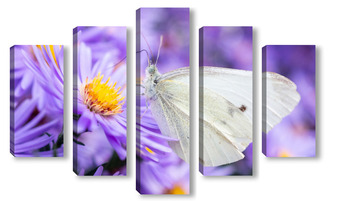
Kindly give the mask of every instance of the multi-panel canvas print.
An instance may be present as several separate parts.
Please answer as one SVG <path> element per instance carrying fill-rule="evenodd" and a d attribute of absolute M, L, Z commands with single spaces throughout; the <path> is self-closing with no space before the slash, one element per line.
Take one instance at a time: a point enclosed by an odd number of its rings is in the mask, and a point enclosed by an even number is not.
<path fill-rule="evenodd" d="M 73 32 L 74 33 L 73 80 L 74 80 L 73 89 L 73 159 L 74 163 L 73 168 L 75 173 L 82 176 L 85 175 L 103 176 L 114 175 L 126 175 L 127 139 L 127 123 L 126 76 L 127 67 L 126 64 L 126 46 L 127 42 L 126 35 L 126 27 L 76 27 Z"/>
<path fill-rule="evenodd" d="M 262 126 L 263 132 L 262 143 L 263 153 L 268 157 L 314 157 L 316 153 L 316 147 L 315 130 L 316 126 L 315 115 L 315 102 L 316 98 L 315 81 L 316 49 L 314 45 L 268 45 L 263 48 L 263 76 L 262 80 L 263 90 L 262 96 L 263 100 L 262 108 L 263 118 Z"/>
<path fill-rule="evenodd" d="M 252 175 L 252 156 L 253 124 L 252 120 L 253 110 L 253 72 L 252 27 L 202 27 L 199 31 L 199 149 L 199 165 L 201 173 L 206 176 L 250 175 Z"/>
<path fill-rule="evenodd" d="M 141 8 L 136 11 L 136 31 L 123 26 L 79 26 L 73 29 L 73 68 L 67 73 L 73 73 L 73 111 L 65 111 L 64 99 L 72 99 L 65 94 L 64 79 L 64 45 L 15 45 L 10 48 L 10 153 L 16 157 L 64 157 L 64 129 L 71 129 L 63 123 L 72 120 L 73 156 L 73 172 L 79 176 L 127 176 L 127 161 L 136 159 L 136 190 L 143 195 L 178 194 L 190 194 L 191 163 L 199 165 L 199 170 L 203 176 L 253 176 L 253 161 L 254 99 L 253 91 L 254 82 L 260 72 L 253 73 L 253 26 L 204 26 L 197 32 L 191 34 L 190 8 L 166 8 Z M 262 48 L 262 152 L 267 157 L 316 157 L 316 45 L 268 45 Z M 199 56 L 198 74 L 198 102 L 191 106 L 191 98 L 196 98 L 195 72 L 191 77 L 190 56 L 190 44 L 194 34 L 198 34 Z M 136 156 L 127 156 L 128 132 L 136 134 Z M 195 131 L 198 126 L 198 157 L 194 158 L 195 152 L 191 146 L 191 132 Z M 127 36 L 131 33 L 136 35 L 136 49 L 130 48 L 127 56 Z M 127 89 L 127 77 L 131 83 L 134 71 L 136 75 L 135 83 L 136 94 L 132 94 L 133 86 Z M 192 119 L 198 121 L 197 125 L 191 125 L 191 115 L 196 109 L 198 103 L 199 116 Z M 126 61 L 136 55 L 135 67 L 128 70 Z M 131 114 L 136 109 L 136 126 Z M 64 121 L 64 113 L 71 118 Z M 128 99 L 127 90 L 131 91 Z M 65 84 L 71 85 L 68 79 Z M 136 104 L 132 103 L 135 96 Z"/>
<path fill-rule="evenodd" d="M 59 157 L 63 156 L 63 136 L 64 84 L 64 49 L 62 45 L 16 45 L 10 48 L 10 145 L 10 150 L 13 155 L 17 157 Z"/>
<path fill-rule="evenodd" d="M 190 185 L 190 163 L 189 159 L 190 153 L 190 94 L 189 79 L 190 71 L 189 66 L 190 22 L 189 15 L 190 13 L 188 8 L 139 8 L 136 13 L 136 79 L 137 83 L 136 92 L 136 121 L 137 125 L 136 138 L 137 138 L 136 185 L 138 192 L 142 194 L 188 194 Z"/>

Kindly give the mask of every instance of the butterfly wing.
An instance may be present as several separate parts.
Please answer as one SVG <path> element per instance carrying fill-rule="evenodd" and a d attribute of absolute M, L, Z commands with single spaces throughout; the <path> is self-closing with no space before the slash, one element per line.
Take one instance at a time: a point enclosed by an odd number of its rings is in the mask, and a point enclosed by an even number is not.
<path fill-rule="evenodd" d="M 202 129 L 200 137 L 200 145 L 201 149 L 200 156 L 200 162 L 205 166 L 217 166 L 235 162 L 244 158 L 243 152 L 252 140 L 252 78 L 251 71 L 246 71 L 215 67 L 204 67 L 200 69 L 200 129 Z"/>
<path fill-rule="evenodd" d="M 204 117 L 200 120 L 203 126 L 204 135 L 200 142 L 204 143 L 204 150 L 200 160 L 206 166 L 216 166 L 233 162 L 241 159 L 245 156 L 242 153 L 246 147 L 250 144 L 252 131 L 251 121 L 241 109 L 232 103 L 216 92 L 216 88 L 209 89 L 204 88 L 204 113 Z M 153 115 L 162 133 L 168 136 L 179 140 L 174 142 L 169 142 L 170 147 L 176 152 L 179 157 L 188 162 L 189 154 L 189 68 L 181 68 L 162 75 L 156 86 L 157 98 L 151 102 L 150 106 Z M 219 86 L 220 90 L 225 89 L 225 86 Z M 223 78 L 219 76 L 221 82 Z M 221 72 L 220 75 L 225 74 Z"/>
<path fill-rule="evenodd" d="M 243 158 L 234 151 L 243 152 L 252 140 L 252 100 L 253 91 L 252 71 L 239 70 L 226 68 L 214 67 L 204 67 L 200 69 L 200 87 L 203 87 L 201 96 L 204 102 L 202 106 L 203 112 L 199 114 L 203 116 L 203 142 L 202 164 L 212 166 L 234 162 Z M 276 73 L 266 72 L 263 75 L 263 80 L 266 84 L 268 107 L 263 111 L 264 115 L 263 121 L 263 131 L 267 132 L 270 130 L 292 111 L 301 98 L 296 90 L 296 85 L 287 78 Z M 225 136 L 228 141 L 224 143 L 231 142 L 232 146 L 235 150 L 231 150 L 229 148 L 217 147 L 218 150 L 223 149 L 221 156 L 221 160 L 218 159 L 216 164 L 208 160 L 216 157 L 220 158 L 219 154 L 213 154 L 213 145 L 208 146 L 209 140 L 205 140 L 212 137 L 207 135 L 213 133 L 217 136 Z M 231 158 L 227 157 L 225 161 L 223 156 L 230 150 L 233 155 Z M 229 119 L 228 115 L 230 111 L 236 111 L 236 115 Z M 213 124 L 211 122 L 217 122 L 214 117 L 220 117 L 221 121 L 225 120 L 225 123 L 222 122 Z M 229 103 L 219 102 L 226 99 Z M 210 100 L 216 96 L 216 100 Z M 212 115 L 211 119 L 207 115 Z M 232 128 L 227 128 L 228 124 Z M 211 124 L 209 127 L 205 124 Z M 213 105 L 214 102 L 219 104 Z M 264 103 L 263 108 L 267 105 Z M 237 110 L 238 107 L 241 111 Z"/>
<path fill-rule="evenodd" d="M 252 71 L 240 70 L 227 68 L 215 67 L 201 67 L 200 70 L 200 87 L 201 85 L 205 88 L 216 92 L 237 107 L 241 107 L 244 106 L 245 110 L 244 114 L 252 121 L 253 90 Z"/>
<path fill-rule="evenodd" d="M 212 90 L 218 93 L 238 107 L 245 106 L 246 110 L 245 115 L 252 121 L 252 71 L 248 71 L 215 67 L 205 67 L 200 70 L 203 75 L 203 81 L 204 87 Z M 264 101 L 263 102 L 263 112 L 263 130 L 266 134 L 269 131 L 294 109 L 300 100 L 300 96 L 296 89 L 298 88 L 291 80 L 279 74 L 271 72 L 263 72 L 262 77 L 265 91 L 266 88 L 266 97 L 263 97 Z"/>
<path fill-rule="evenodd" d="M 187 162 L 189 162 L 189 132 L 190 128 L 189 107 L 189 71 L 181 69 L 178 69 L 162 75 L 155 87 L 156 93 L 156 98 L 150 101 L 150 107 L 153 116 L 157 123 L 163 135 L 176 139 L 179 141 L 169 141 L 168 144 L 177 155 L 182 159 Z"/>
<path fill-rule="evenodd" d="M 203 105 L 200 109 L 200 130 L 200 134 L 200 145 L 201 149 L 200 158 L 200 162 L 205 166 L 217 166 L 235 162 L 245 157 L 242 153 L 251 142 L 252 140 L 252 126 L 251 122 L 242 110 L 216 92 L 206 88 L 203 88 Z"/>
<path fill-rule="evenodd" d="M 200 89 L 200 128 L 203 135 L 200 136 L 200 144 L 203 148 L 200 154 L 200 162 L 205 166 L 216 166 L 231 163 L 244 158 L 243 152 L 252 140 L 252 72 L 248 71 L 214 67 L 204 67 L 200 69 Z M 169 142 L 170 146 L 179 157 L 188 162 L 189 160 L 189 95 L 189 68 L 181 68 L 162 75 L 156 87 L 157 94 L 157 98 L 151 101 L 150 107 L 153 115 L 162 133 L 167 136 L 177 139 L 179 141 Z M 283 95 L 283 90 L 287 90 L 287 93 L 291 93 L 292 98 L 298 96 L 295 85 L 291 81 L 284 77 L 274 73 L 266 73 L 267 75 L 265 79 L 274 81 L 268 85 L 268 90 L 274 93 L 270 98 L 276 102 L 276 106 L 266 109 L 271 112 L 274 111 L 273 115 L 268 115 L 266 121 L 271 122 L 272 128 L 276 124 L 293 109 L 297 103 L 298 99 L 291 100 Z M 281 105 L 288 108 L 288 112 L 283 111 L 279 112 Z"/>
<path fill-rule="evenodd" d="M 262 104 L 263 109 L 262 114 L 263 112 L 263 125 L 262 123 L 263 132 L 267 133 L 286 116 L 291 113 L 296 106 L 300 100 L 300 96 L 296 89 L 298 88 L 292 81 L 285 77 L 279 74 L 270 72 L 265 72 L 262 74 L 263 78 L 263 106 Z"/>

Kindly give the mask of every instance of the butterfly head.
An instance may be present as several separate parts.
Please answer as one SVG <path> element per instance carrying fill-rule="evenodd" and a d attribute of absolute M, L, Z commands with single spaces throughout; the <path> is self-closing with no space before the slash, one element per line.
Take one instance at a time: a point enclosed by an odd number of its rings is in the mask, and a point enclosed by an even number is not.
<path fill-rule="evenodd" d="M 160 39 L 160 43 L 157 56 L 155 62 L 152 60 L 153 56 L 150 58 L 147 52 L 146 50 L 146 54 L 147 53 L 148 65 L 146 69 L 146 76 L 144 80 L 143 81 L 143 85 L 145 89 L 145 95 L 148 101 L 149 100 L 153 100 L 157 98 L 156 93 L 156 87 L 159 81 L 159 79 L 161 76 L 157 68 L 157 64 L 160 52 L 161 45 L 162 43 L 163 38 L 161 35 Z M 149 47 L 152 56 L 153 55 L 150 48 Z"/>
<path fill-rule="evenodd" d="M 160 76 L 160 74 L 157 68 L 156 64 L 150 64 L 146 69 L 146 77 L 151 77 L 156 78 L 156 77 Z"/>
<path fill-rule="evenodd" d="M 146 74 L 148 77 L 152 77 L 152 75 L 155 79 L 156 78 L 161 74 L 158 71 L 157 66 L 158 60 L 160 53 L 161 45 L 162 47 L 163 36 L 160 36 L 160 41 L 159 45 L 158 52 L 155 63 L 151 58 L 150 60 L 148 53 L 147 54 L 148 61 L 148 65 L 146 69 Z M 153 59 L 153 56 L 152 57 Z"/>

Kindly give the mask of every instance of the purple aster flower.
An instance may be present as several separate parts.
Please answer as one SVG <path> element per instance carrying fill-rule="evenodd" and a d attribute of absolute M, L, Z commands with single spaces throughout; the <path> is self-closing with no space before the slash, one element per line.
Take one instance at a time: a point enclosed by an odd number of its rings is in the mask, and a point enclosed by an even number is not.
<path fill-rule="evenodd" d="M 104 169 L 103 166 L 99 166 L 96 170 L 94 174 L 92 175 L 95 176 L 102 176 L 103 170 Z M 79 172 L 79 176 L 85 176 L 85 170 L 83 169 Z"/>
<path fill-rule="evenodd" d="M 61 94 L 57 89 L 63 89 L 63 46 L 15 46 L 11 48 L 11 153 L 16 156 L 26 157 L 35 156 L 45 157 L 56 156 L 63 156 L 63 91 Z"/>
<path fill-rule="evenodd" d="M 59 136 L 60 132 L 60 128 L 57 128 L 57 123 L 61 120 L 57 119 L 48 119 L 46 111 L 38 112 L 36 107 L 37 99 L 26 99 L 18 105 L 18 106 L 13 112 L 13 127 L 11 127 L 11 135 L 15 135 L 11 140 L 11 152 L 16 156 L 28 157 L 35 156 L 47 157 L 50 156 L 63 156 L 63 146 L 61 150 L 57 150 L 56 146 L 55 141 L 57 141 L 56 136 Z"/>
<path fill-rule="evenodd" d="M 44 109 L 48 111 L 53 115 L 60 115 L 62 121 L 61 123 L 63 126 L 64 94 L 64 76 L 63 72 L 64 68 L 64 63 L 63 59 L 64 55 L 64 50 L 63 46 L 53 45 L 47 46 L 32 46 L 32 49 L 34 57 L 28 52 L 24 50 L 20 50 L 25 58 L 24 62 L 28 69 L 32 71 L 35 80 L 38 84 L 41 90 L 33 91 L 32 94 L 33 97 L 38 97 L 39 109 L 42 110 Z"/>
<path fill-rule="evenodd" d="M 107 176 L 111 175 L 110 173 L 108 170 L 107 172 L 103 166 L 98 166 L 100 167 L 96 167 L 98 168 L 89 172 L 91 173 L 88 173 L 84 170 L 86 169 L 81 169 L 78 175 L 81 176 Z M 119 171 L 117 171 L 113 174 L 112 175 L 115 176 L 121 176 L 126 175 L 126 168 L 123 168 Z"/>
<path fill-rule="evenodd" d="M 31 46 L 26 45 L 22 46 L 16 45 L 11 48 L 11 54 L 13 58 L 11 62 L 13 66 L 10 71 L 11 82 L 13 83 L 11 86 L 11 96 L 13 96 L 14 106 L 23 99 L 30 97 L 31 97 L 31 91 L 33 84 L 35 81 L 33 73 L 28 68 L 25 63 L 25 58 L 21 50 L 23 50 L 27 52 L 33 52 Z M 34 54 L 29 54 L 33 57 L 34 57 Z"/>
<path fill-rule="evenodd" d="M 106 171 L 104 167 L 103 166 L 99 166 L 93 174 L 93 176 L 101 176 L 108 175 L 106 176 L 110 175 L 110 173 Z M 121 176 L 126 175 L 126 168 L 122 168 L 121 170 L 114 173 L 113 176 Z M 79 176 L 84 176 L 85 172 L 83 169 L 79 174 Z"/>
<path fill-rule="evenodd" d="M 74 171 L 79 173 L 82 169 L 89 171 L 103 164 L 104 166 L 104 175 L 125 175 L 126 157 L 126 128 L 127 122 L 126 117 L 127 113 L 126 94 L 126 66 L 125 62 L 126 50 L 126 27 L 78 27 L 74 30 L 75 36 L 75 43 L 77 50 L 75 57 L 76 61 L 74 73 L 74 130 L 74 164 Z M 113 163 L 118 165 L 107 165 Z"/>
<path fill-rule="evenodd" d="M 94 131 L 101 125 L 106 134 L 120 136 L 120 142 L 125 144 L 126 140 L 125 126 L 126 124 L 126 104 L 125 100 L 126 94 L 126 67 L 114 68 L 115 63 L 113 58 L 108 53 L 93 65 L 91 57 L 91 49 L 83 43 L 79 43 L 78 62 L 78 86 L 73 90 L 77 90 L 77 105 L 75 114 L 80 115 L 80 117 L 77 123 L 76 132 L 80 133 L 86 130 Z M 123 159 L 126 155 L 125 148 L 118 149 L 119 153 Z"/>
<path fill-rule="evenodd" d="M 79 172 L 83 169 L 88 172 L 100 166 L 109 162 L 113 155 L 114 151 L 113 147 L 110 144 L 106 137 L 101 128 L 100 128 L 93 132 L 90 131 L 79 134 L 78 142 L 76 137 L 74 143 L 79 143 L 79 146 L 77 146 L 77 153 L 79 153 L 77 159 L 77 172 Z"/>
<path fill-rule="evenodd" d="M 137 187 L 138 191 L 142 194 L 189 194 L 189 165 L 178 157 L 173 151 L 165 156 L 161 161 L 157 162 L 151 161 L 144 161 L 140 163 L 137 171 L 141 171 L 138 174 L 142 175 L 142 177 L 138 177 L 137 183 Z"/>

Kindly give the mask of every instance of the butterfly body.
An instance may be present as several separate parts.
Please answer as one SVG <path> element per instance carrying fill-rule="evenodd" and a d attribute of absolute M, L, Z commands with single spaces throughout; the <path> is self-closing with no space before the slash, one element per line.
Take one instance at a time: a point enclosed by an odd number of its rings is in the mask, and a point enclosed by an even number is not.
<path fill-rule="evenodd" d="M 157 98 L 155 88 L 161 75 L 158 71 L 156 65 L 152 64 L 146 68 L 146 78 L 143 83 L 143 85 L 145 88 L 145 95 L 147 99 L 148 100 L 152 100 L 156 98 Z"/>

